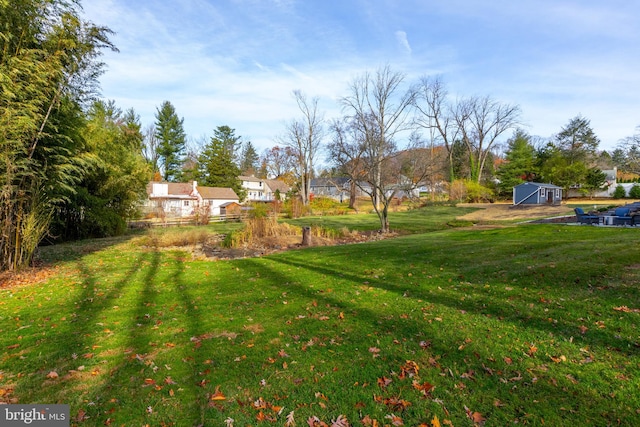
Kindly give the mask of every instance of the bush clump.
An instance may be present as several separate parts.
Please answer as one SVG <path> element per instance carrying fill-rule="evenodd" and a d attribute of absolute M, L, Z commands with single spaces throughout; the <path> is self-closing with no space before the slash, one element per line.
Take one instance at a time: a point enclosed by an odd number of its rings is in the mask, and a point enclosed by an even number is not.
<path fill-rule="evenodd" d="M 618 185 L 615 189 L 612 196 L 613 196 L 614 199 L 621 199 L 626 197 L 626 192 L 623 186 L 622 185 Z"/>
<path fill-rule="evenodd" d="M 640 199 L 640 185 L 633 185 L 630 190 L 629 193 L 629 197 L 635 199 Z"/>

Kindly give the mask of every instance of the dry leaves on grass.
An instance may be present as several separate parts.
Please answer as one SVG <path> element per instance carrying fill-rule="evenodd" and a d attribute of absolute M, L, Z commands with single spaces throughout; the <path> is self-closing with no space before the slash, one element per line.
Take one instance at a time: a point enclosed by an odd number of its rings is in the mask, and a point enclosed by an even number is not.
<path fill-rule="evenodd" d="M 9 288 L 21 286 L 26 286 L 44 282 L 57 273 L 56 268 L 35 267 L 30 269 L 19 272 L 6 272 L 0 273 L 0 288 Z"/>

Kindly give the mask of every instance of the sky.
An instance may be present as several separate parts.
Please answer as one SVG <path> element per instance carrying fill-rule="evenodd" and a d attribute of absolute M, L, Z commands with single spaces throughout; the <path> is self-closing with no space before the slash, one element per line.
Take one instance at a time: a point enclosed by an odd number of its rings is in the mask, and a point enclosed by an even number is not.
<path fill-rule="evenodd" d="M 391 69 L 404 74 L 407 85 L 426 77 L 438 77 L 445 83 L 452 101 L 469 96 L 489 96 L 500 103 L 520 105 L 523 129 L 532 135 L 550 139 L 579 114 L 588 119 L 601 142 L 600 149 L 612 150 L 621 139 L 637 133 L 640 122 L 640 1 L 622 0 L 211 0 L 82 0 L 85 19 L 114 30 L 111 40 L 120 52 L 104 52 L 105 72 L 100 79 L 103 99 L 114 100 L 122 110 L 133 108 L 140 116 L 143 128 L 154 123 L 157 110 L 164 101 L 172 102 L 192 144 L 208 141 L 216 127 L 225 125 L 235 129 L 236 135 L 251 141 L 259 153 L 277 144 L 277 138 L 285 134 L 286 123 L 302 116 L 291 93 L 296 89 L 318 100 L 326 119 L 342 116 L 339 100 L 349 94 L 348 86 L 355 78 L 388 65 Z"/>

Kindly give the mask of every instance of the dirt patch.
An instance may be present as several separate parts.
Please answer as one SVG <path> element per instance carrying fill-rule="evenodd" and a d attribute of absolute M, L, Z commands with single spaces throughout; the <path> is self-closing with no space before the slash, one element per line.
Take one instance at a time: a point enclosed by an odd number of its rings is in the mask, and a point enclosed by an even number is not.
<path fill-rule="evenodd" d="M 568 216 L 573 215 L 573 209 L 565 205 L 553 206 L 514 206 L 511 204 L 493 204 L 488 203 L 484 204 L 460 204 L 457 206 L 481 208 L 477 211 L 469 213 L 457 218 L 459 219 L 482 222 L 482 221 L 511 220 L 531 220 L 548 217 L 563 216 Z"/>

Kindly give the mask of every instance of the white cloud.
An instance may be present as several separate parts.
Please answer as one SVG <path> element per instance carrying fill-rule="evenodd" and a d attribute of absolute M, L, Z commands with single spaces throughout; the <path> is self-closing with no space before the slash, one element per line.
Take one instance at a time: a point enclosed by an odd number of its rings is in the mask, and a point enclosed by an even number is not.
<path fill-rule="evenodd" d="M 410 55 L 412 52 L 412 50 L 407 37 L 407 33 L 404 31 L 396 31 L 395 34 L 397 40 L 402 50 L 406 53 Z"/>
<path fill-rule="evenodd" d="M 640 29 L 633 20 L 640 12 L 637 1 L 612 4 L 593 0 L 536 0 L 481 2 L 462 0 L 430 3 L 428 7 L 420 0 L 402 1 L 389 10 L 386 0 L 368 1 L 366 10 L 351 3 L 314 2 L 239 0 L 218 3 L 208 0 L 178 0 L 169 3 L 158 0 L 106 0 L 86 2 L 85 13 L 93 22 L 110 27 L 118 33 L 112 39 L 121 52 L 104 55 L 108 68 L 102 79 L 104 98 L 114 99 L 122 109 L 133 107 L 141 116 L 144 125 L 153 123 L 156 107 L 167 99 L 185 119 L 185 129 L 193 138 L 212 133 L 215 126 L 228 125 L 263 149 L 273 144 L 273 138 L 284 130 L 284 122 L 300 114 L 290 93 L 296 88 L 319 99 L 329 118 L 340 114 L 339 99 L 346 94 L 347 86 L 353 77 L 386 64 L 405 73 L 412 82 L 423 76 L 440 74 L 454 96 L 489 95 L 500 101 L 520 104 L 531 133 L 545 137 L 556 132 L 579 112 L 588 117 L 604 144 L 615 144 L 619 138 L 632 134 L 640 121 L 640 79 L 637 47 L 640 42 Z"/>

